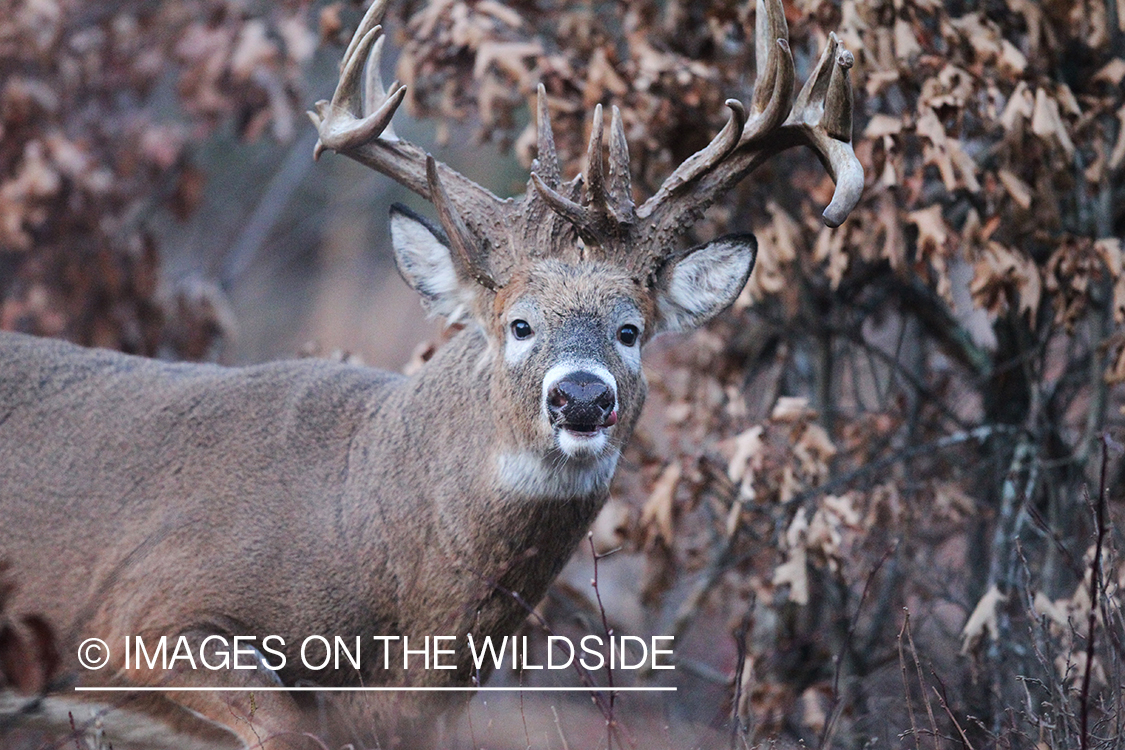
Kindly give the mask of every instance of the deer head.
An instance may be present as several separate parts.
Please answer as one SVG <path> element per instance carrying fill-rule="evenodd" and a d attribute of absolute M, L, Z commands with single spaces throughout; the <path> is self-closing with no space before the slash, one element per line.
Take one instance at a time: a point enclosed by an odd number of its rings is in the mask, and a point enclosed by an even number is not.
<path fill-rule="evenodd" d="M 331 102 L 319 101 L 310 116 L 320 133 L 315 155 L 328 148 L 383 172 L 434 204 L 440 229 L 399 206 L 392 210 L 393 245 L 399 270 L 432 314 L 469 320 L 487 335 L 492 394 L 500 421 L 519 445 L 581 461 L 615 453 L 632 429 L 645 395 L 639 348 L 656 333 L 698 327 L 730 305 L 743 287 L 754 264 L 756 244 L 752 235 L 730 235 L 685 250 L 679 239 L 713 202 L 776 152 L 801 144 L 812 147 L 836 182 L 836 192 L 823 217 L 828 226 L 839 226 L 860 197 L 864 174 L 851 146 L 851 92 L 847 73 L 854 59 L 833 34 L 816 68 L 794 100 L 794 72 L 781 0 L 757 0 L 756 41 L 758 80 L 749 109 L 730 98 L 728 122 L 709 145 L 682 163 L 644 204 L 634 205 L 628 147 L 619 110 L 613 106 L 605 158 L 602 105 L 595 106 L 584 172 L 564 182 L 555 148 L 545 90 L 538 88 L 538 152 L 524 196 L 504 201 L 393 134 L 390 122 L 406 91 L 398 81 L 385 89 L 379 74 L 385 0 L 373 2 L 345 53 L 339 84 Z"/>

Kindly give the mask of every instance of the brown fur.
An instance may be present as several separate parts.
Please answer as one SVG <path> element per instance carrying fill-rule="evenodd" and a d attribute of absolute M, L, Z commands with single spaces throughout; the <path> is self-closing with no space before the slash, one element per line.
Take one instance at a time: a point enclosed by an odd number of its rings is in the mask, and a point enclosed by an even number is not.
<path fill-rule="evenodd" d="M 366 651 L 373 635 L 458 635 L 510 635 L 528 614 L 506 591 L 516 591 L 534 605 L 564 564 L 606 498 L 605 489 L 574 498 L 527 497 L 498 486 L 493 468 L 497 450 L 548 449 L 549 434 L 533 427 L 543 372 L 565 352 L 556 351 L 575 316 L 599 319 L 609 299 L 639 306 L 636 283 L 609 267 L 538 262 L 496 302 L 533 297 L 544 312 L 541 349 L 513 371 L 479 328 L 470 325 L 411 378 L 358 367 L 306 360 L 239 368 L 157 362 L 9 333 L 0 334 L 0 548 L 21 585 L 11 601 L 12 613 L 42 613 L 58 630 L 65 670 L 87 684 L 255 684 L 256 671 L 168 675 L 120 669 L 120 647 L 111 666 L 93 673 L 78 667 L 75 650 L 83 639 L 96 635 L 114 646 L 126 635 L 282 635 L 289 663 L 279 676 L 287 684 L 365 684 L 466 685 L 473 678 L 468 649 L 459 651 L 457 671 L 383 670 L 380 659 L 365 658 L 366 672 L 302 672 L 296 648 L 307 634 L 363 636 Z M 308 728 L 307 701 L 276 692 L 259 696 L 254 726 L 233 719 L 227 699 L 204 692 L 171 696 L 252 743 L 264 734 Z M 345 716 L 337 721 L 368 742 L 419 730 L 410 717 L 427 715 L 434 701 L 349 696 L 331 701 Z M 620 418 L 611 442 L 618 450 L 626 441 L 645 398 L 643 376 L 613 361 L 610 330 L 598 358 L 609 363 L 619 384 Z M 184 720 L 170 704 L 164 718 L 175 724 Z M 154 711 L 168 701 L 149 697 L 147 708 Z"/>

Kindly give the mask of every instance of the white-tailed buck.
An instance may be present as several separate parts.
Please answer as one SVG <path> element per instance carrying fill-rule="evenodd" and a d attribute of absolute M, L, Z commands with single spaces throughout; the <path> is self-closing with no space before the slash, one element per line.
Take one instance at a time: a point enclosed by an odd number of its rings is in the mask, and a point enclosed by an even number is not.
<path fill-rule="evenodd" d="M 677 241 L 707 207 L 773 154 L 801 143 L 814 149 L 837 184 L 824 221 L 838 226 L 859 199 L 864 175 L 851 147 L 850 55 L 833 36 L 809 79 L 794 98 L 794 72 L 781 0 L 757 0 L 757 83 L 750 107 L 728 99 L 729 120 L 710 144 L 680 165 L 649 200 L 635 206 L 623 121 L 614 107 L 604 155 L 602 108 L 596 106 L 583 175 L 564 181 L 554 145 L 546 95 L 538 89 L 538 154 L 525 195 L 503 201 L 391 132 L 390 122 L 406 91 L 396 82 L 385 90 L 378 76 L 385 0 L 375 0 L 346 51 L 336 94 L 310 114 L 320 133 L 316 153 L 334 150 L 389 176 L 434 204 L 441 228 L 396 207 L 391 213 L 397 267 L 432 314 L 465 320 L 465 327 L 412 377 L 310 359 L 239 368 L 158 362 L 13 334 L 0 336 L 0 553 L 17 585 L 8 616 L 42 615 L 55 629 L 65 673 L 82 686 L 467 686 L 476 678 L 464 637 L 512 634 L 528 613 L 507 591 L 533 604 L 541 598 L 597 515 L 646 396 L 640 347 L 657 333 L 697 327 L 730 305 L 748 280 L 756 250 L 753 236 L 729 236 L 686 250 Z M 143 694 L 124 708 L 151 713 L 186 736 L 239 739 L 250 746 L 315 747 L 301 732 L 321 730 L 324 711 L 344 739 L 386 745 L 395 734 L 422 742 L 447 694 L 411 693 L 185 692 Z M 297 651 L 308 635 L 360 637 L 368 649 L 375 636 L 458 636 L 452 669 L 402 670 L 401 659 L 365 659 L 361 669 L 307 669 Z M 183 658 L 171 669 L 124 667 L 124 638 L 141 635 L 149 645 L 162 635 L 198 646 L 209 636 L 254 636 L 253 669 L 191 669 Z M 112 661 L 96 672 L 78 665 L 78 644 L 95 636 L 110 645 Z M 283 638 L 287 665 L 279 669 L 260 639 L 269 634 Z"/>

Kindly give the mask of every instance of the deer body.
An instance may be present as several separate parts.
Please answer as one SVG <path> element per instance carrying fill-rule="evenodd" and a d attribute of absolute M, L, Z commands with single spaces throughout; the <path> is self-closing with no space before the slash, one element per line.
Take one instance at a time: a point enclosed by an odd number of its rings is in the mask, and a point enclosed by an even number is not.
<path fill-rule="evenodd" d="M 88 634 L 174 634 L 188 626 L 261 635 L 279 633 L 292 646 L 309 634 L 373 635 L 507 632 L 528 614 L 510 597 L 494 596 L 490 579 L 535 601 L 566 560 L 606 496 L 611 473 L 599 461 L 572 472 L 574 493 L 558 481 L 543 495 L 526 478 L 514 486 L 501 472 L 519 451 L 496 426 L 482 382 L 458 382 L 483 352 L 480 334 L 465 331 L 411 379 L 355 366 L 306 360 L 243 368 L 166 364 L 11 334 L 0 334 L 0 392 L 7 417 L 0 429 L 0 484 L 5 490 L 0 552 L 20 563 L 20 578 L 45 584 L 17 589 L 15 609 L 49 615 L 67 646 L 62 655 L 73 663 L 78 642 Z M 421 671 L 412 677 L 467 681 L 464 662 L 460 671 Z M 238 560 L 237 578 L 206 563 Z M 293 672 L 285 682 L 325 680 L 325 675 Z M 46 430 L 67 432 L 66 443 L 43 441 Z M 76 547 L 82 559 L 43 551 Z M 394 681 L 371 673 L 370 685 Z M 466 431 L 475 435 L 471 442 L 453 440 Z"/>
<path fill-rule="evenodd" d="M 359 367 L 307 360 L 240 368 L 162 363 L 13 334 L 0 334 L 0 489 L 0 556 L 19 563 L 11 615 L 41 613 L 56 627 L 66 671 L 93 685 L 119 670 L 125 684 L 168 684 L 162 671 L 123 670 L 121 643 L 130 635 L 281 635 L 288 664 L 275 678 L 288 685 L 467 685 L 473 674 L 469 651 L 459 649 L 456 670 L 402 670 L 398 654 L 386 671 L 372 636 L 408 636 L 418 645 L 426 635 L 507 635 L 528 615 L 522 604 L 498 591 L 497 584 L 535 603 L 558 573 L 606 497 L 616 453 L 547 483 L 490 409 L 488 371 L 475 367 L 486 350 L 481 334 L 465 330 L 411 378 Z M 296 647 L 311 633 L 363 639 L 364 672 L 304 669 Z M 114 662 L 103 672 L 86 672 L 75 662 L 78 644 L 92 635 L 116 645 Z M 221 721 L 222 707 L 192 695 L 189 706 Z M 43 441 L 46 432 L 66 432 L 67 441 Z M 267 686 L 275 677 L 263 670 L 254 676 Z M 206 674 L 202 682 L 221 685 L 222 675 Z M 454 439 L 467 431 L 476 437 L 471 443 Z"/>
<path fill-rule="evenodd" d="M 624 122 L 614 107 L 605 168 L 601 106 L 596 106 L 584 174 L 564 181 L 555 150 L 546 91 L 537 92 L 538 156 L 525 195 L 503 201 L 388 131 L 406 89 L 378 80 L 383 0 L 374 1 L 345 54 L 336 95 L 310 115 L 320 134 L 315 154 L 334 149 L 395 179 L 435 204 L 441 228 L 396 206 L 391 223 L 397 267 L 431 314 L 465 322 L 465 328 L 412 377 L 311 360 L 242 368 L 160 363 L 10 334 L 0 336 L 0 559 L 9 561 L 18 588 L 8 618 L 41 613 L 58 632 L 65 671 L 85 684 L 137 686 L 471 685 L 477 676 L 463 638 L 511 635 L 556 576 L 606 499 L 613 473 L 646 398 L 640 346 L 657 333 L 697 327 L 733 303 L 749 276 L 757 247 L 752 235 L 730 235 L 686 250 L 675 242 L 704 209 L 774 152 L 802 143 L 819 154 L 838 185 L 824 220 L 837 226 L 858 200 L 864 177 L 851 145 L 850 56 L 834 38 L 796 98 L 781 0 L 757 0 L 758 85 L 749 109 L 730 99 L 728 124 L 708 146 L 684 162 L 645 204 L 634 206 Z M 273 691 L 224 697 L 203 691 L 144 697 L 133 703 L 185 732 L 231 732 L 248 746 L 302 747 L 319 703 L 303 694 Z M 117 645 L 125 636 L 185 636 L 200 644 L 214 635 L 281 636 L 288 658 L 284 668 L 221 671 L 122 669 L 120 648 L 101 672 L 78 669 L 76 645 L 91 636 Z M 367 659 L 362 670 L 305 670 L 295 650 L 310 635 L 354 638 L 456 636 L 455 670 L 407 670 Z M 344 743 L 412 734 L 422 743 L 441 700 L 352 694 L 332 701 Z"/>

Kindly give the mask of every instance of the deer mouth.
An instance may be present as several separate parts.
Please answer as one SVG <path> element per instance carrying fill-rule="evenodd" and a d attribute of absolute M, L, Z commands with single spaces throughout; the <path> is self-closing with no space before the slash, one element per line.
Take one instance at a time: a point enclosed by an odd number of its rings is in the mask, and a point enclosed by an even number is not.
<path fill-rule="evenodd" d="M 604 430 L 616 424 L 618 420 L 617 411 L 613 410 L 602 423 L 593 423 L 561 422 L 556 425 L 561 429 L 564 430 L 577 437 L 584 438 L 594 437 Z"/>

